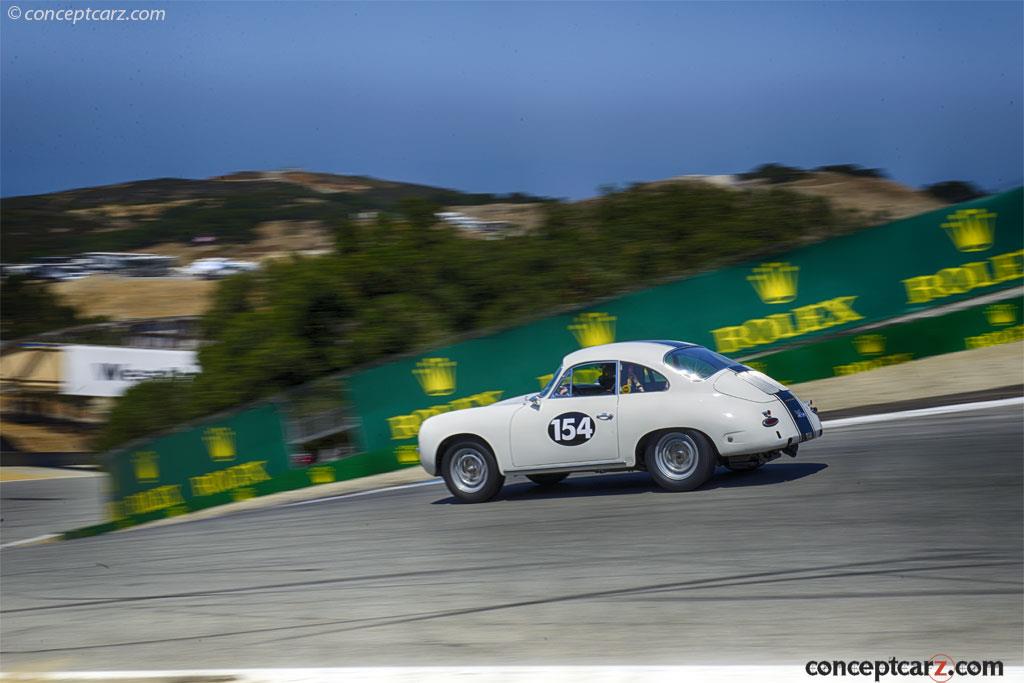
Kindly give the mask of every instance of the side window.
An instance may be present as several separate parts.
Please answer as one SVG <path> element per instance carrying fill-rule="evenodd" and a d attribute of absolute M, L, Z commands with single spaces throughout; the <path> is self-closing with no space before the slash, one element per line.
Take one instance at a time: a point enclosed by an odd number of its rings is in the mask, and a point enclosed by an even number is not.
<path fill-rule="evenodd" d="M 583 364 L 575 366 L 563 377 L 553 394 L 554 397 L 573 397 L 615 395 L 616 391 L 616 362 L 597 362 Z"/>
<path fill-rule="evenodd" d="M 631 393 L 647 393 L 664 391 L 668 389 L 668 381 L 663 375 L 645 366 L 633 363 L 623 363 L 620 378 L 620 393 L 626 394 Z"/>

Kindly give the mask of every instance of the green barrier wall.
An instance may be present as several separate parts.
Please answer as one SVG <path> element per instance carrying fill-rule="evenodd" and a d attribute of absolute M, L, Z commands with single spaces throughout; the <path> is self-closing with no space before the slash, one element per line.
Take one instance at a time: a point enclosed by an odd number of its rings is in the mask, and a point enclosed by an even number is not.
<path fill-rule="evenodd" d="M 974 307 L 941 315 L 875 328 L 862 334 L 849 335 L 759 357 L 746 363 L 787 385 L 829 377 L 853 374 L 930 356 L 1024 340 L 1024 327 L 1021 323 L 1021 306 L 1019 301 L 1013 300 Z"/>
<path fill-rule="evenodd" d="M 278 405 L 269 403 L 192 425 L 143 443 L 107 454 L 107 468 L 111 476 L 111 495 L 110 514 L 113 519 L 135 521 L 145 518 L 171 516 L 200 508 L 248 498 L 265 493 L 274 488 L 276 480 L 289 471 L 289 455 Z"/>
<path fill-rule="evenodd" d="M 79 538 L 259 496 L 321 484 L 352 479 L 394 470 L 400 467 L 388 453 L 363 452 L 343 459 L 306 466 L 292 464 L 293 451 L 299 449 L 287 441 L 288 425 L 284 403 L 272 402 L 215 417 L 106 454 L 104 460 L 110 476 L 109 505 L 110 522 L 65 532 L 64 539 Z"/>
<path fill-rule="evenodd" d="M 813 342 L 816 338 L 1020 284 L 1024 273 L 1021 205 L 1024 192 L 1017 190 L 910 218 L 734 267 L 718 270 L 600 303 L 584 311 L 547 318 L 525 326 L 438 349 L 403 362 L 392 363 L 351 375 L 349 386 L 363 426 L 363 443 L 369 452 L 389 451 L 395 464 L 416 463 L 415 438 L 420 423 L 430 415 L 538 390 L 565 354 L 579 348 L 619 340 L 676 339 L 700 343 L 740 359 L 780 346 Z"/>
<path fill-rule="evenodd" d="M 1020 338 L 1019 308 L 1015 302 L 996 316 L 988 306 L 814 343 L 820 337 L 1021 284 L 1024 273 L 1022 205 L 1024 190 L 1018 189 L 748 263 L 711 272 L 603 302 L 584 310 L 558 316 L 348 375 L 348 398 L 337 397 L 358 421 L 360 454 L 306 468 L 292 465 L 287 430 L 282 405 L 268 403 L 202 422 L 107 455 L 112 479 L 111 522 L 66 534 L 77 537 L 278 491 L 375 474 L 418 463 L 415 439 L 420 423 L 429 416 L 539 390 L 565 354 L 582 347 L 622 340 L 667 338 L 698 342 L 739 359 L 756 355 L 752 364 L 783 381 L 796 382 L 859 371 L 914 358 Z M 766 354 L 775 347 L 795 345 L 799 347 Z"/>

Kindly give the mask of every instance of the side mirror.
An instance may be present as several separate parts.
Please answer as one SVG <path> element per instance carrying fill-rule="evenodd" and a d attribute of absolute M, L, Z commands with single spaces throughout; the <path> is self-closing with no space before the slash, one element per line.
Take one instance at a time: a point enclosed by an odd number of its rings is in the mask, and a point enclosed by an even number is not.
<path fill-rule="evenodd" d="M 529 401 L 532 408 L 539 410 L 540 404 L 540 398 L 538 393 L 529 397 Z"/>

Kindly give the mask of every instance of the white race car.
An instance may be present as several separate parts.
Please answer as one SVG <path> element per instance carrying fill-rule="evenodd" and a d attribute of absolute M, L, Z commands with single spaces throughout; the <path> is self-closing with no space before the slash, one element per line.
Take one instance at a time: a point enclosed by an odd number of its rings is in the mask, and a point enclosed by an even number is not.
<path fill-rule="evenodd" d="M 506 475 L 524 475 L 539 485 L 554 485 L 575 471 L 601 472 L 646 469 L 661 487 L 674 491 L 692 490 L 708 480 L 719 463 L 732 470 L 752 470 L 784 453 L 795 457 L 799 443 L 822 436 L 822 425 L 814 410 L 770 377 L 699 345 L 661 340 L 616 343 L 586 348 L 569 354 L 541 393 L 511 398 L 492 405 L 439 414 L 424 421 L 419 430 L 420 463 L 429 474 L 441 474 L 454 497 L 467 502 L 485 502 L 502 488 Z"/>

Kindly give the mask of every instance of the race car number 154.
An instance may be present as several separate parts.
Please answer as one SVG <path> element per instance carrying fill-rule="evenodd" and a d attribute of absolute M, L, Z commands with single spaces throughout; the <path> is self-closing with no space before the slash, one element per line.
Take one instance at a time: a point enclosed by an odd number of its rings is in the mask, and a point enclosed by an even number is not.
<path fill-rule="evenodd" d="M 556 443 L 562 445 L 573 446 L 582 444 L 588 441 L 593 437 L 595 430 L 595 425 L 591 417 L 585 414 L 577 412 L 570 412 L 559 415 L 551 420 L 548 426 L 549 437 Z"/>

